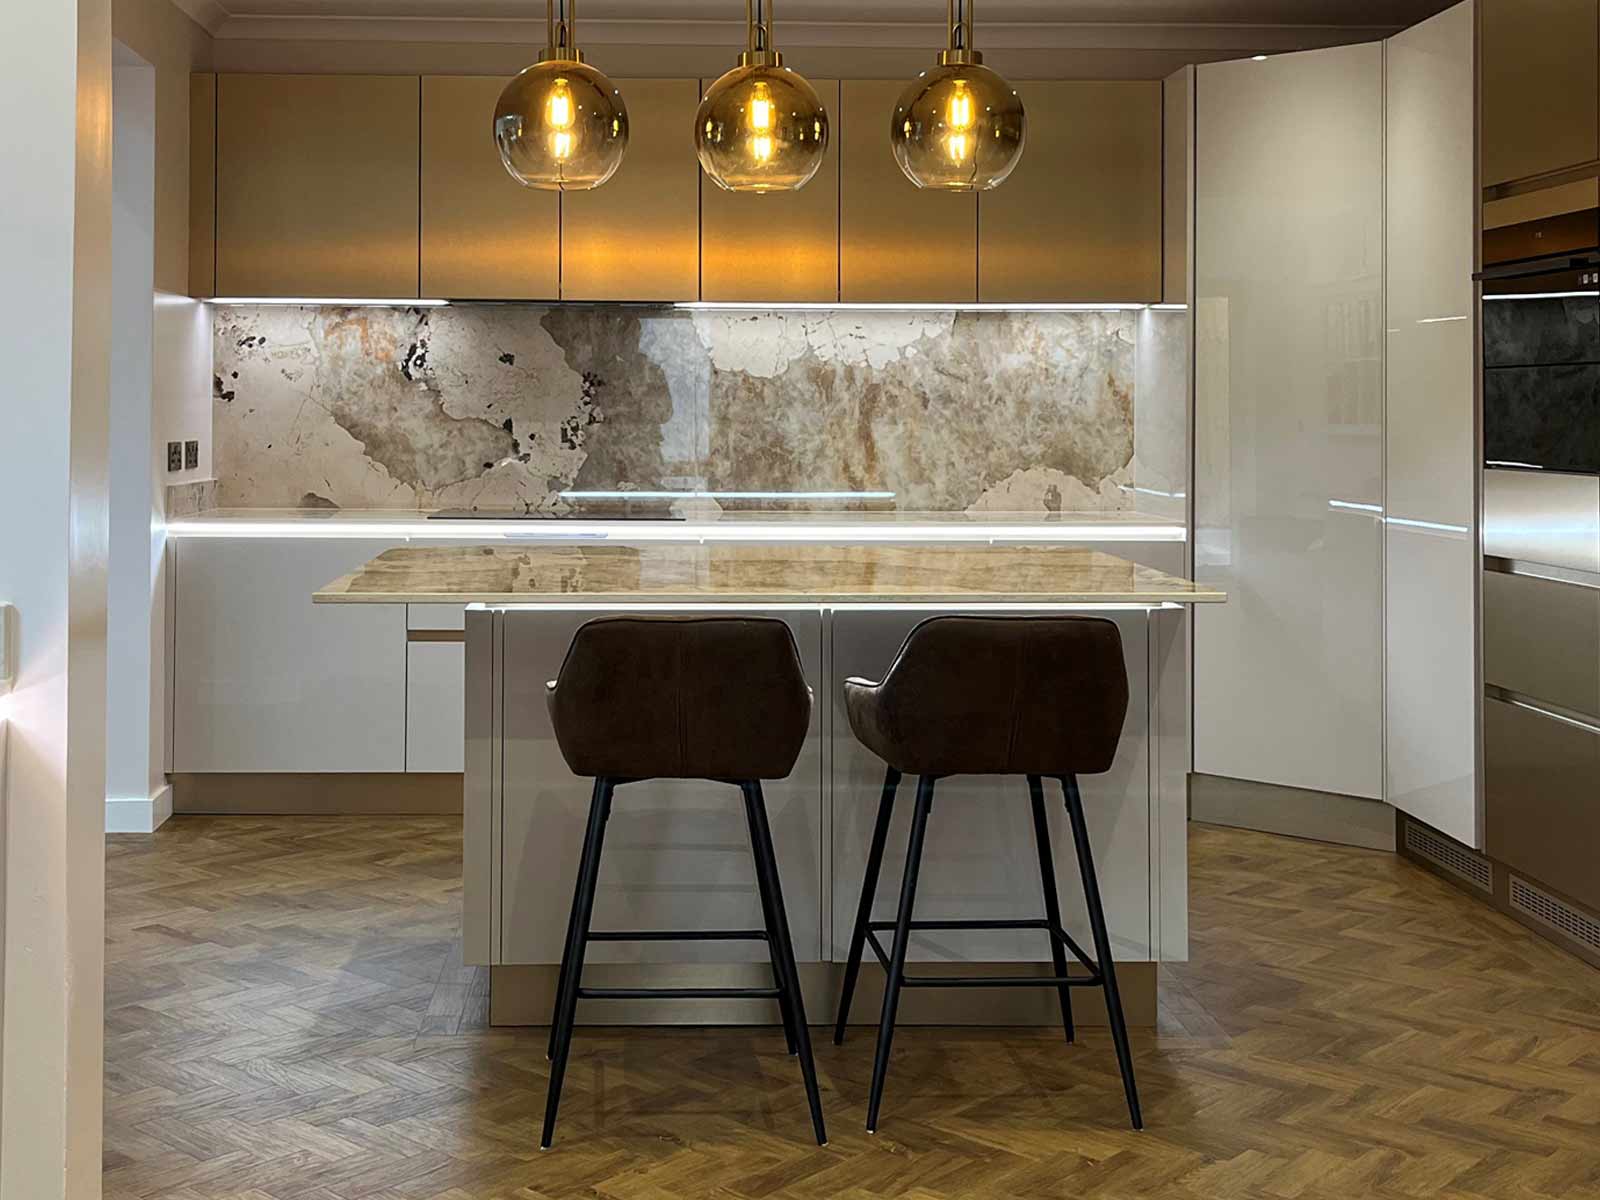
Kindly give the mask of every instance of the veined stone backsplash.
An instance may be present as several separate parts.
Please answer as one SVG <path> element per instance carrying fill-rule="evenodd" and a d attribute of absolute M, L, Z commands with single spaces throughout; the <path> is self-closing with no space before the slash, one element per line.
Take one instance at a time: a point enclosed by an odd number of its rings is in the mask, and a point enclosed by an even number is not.
<path fill-rule="evenodd" d="M 215 448 L 218 505 L 225 507 L 560 508 L 565 490 L 774 491 L 884 491 L 905 511 L 1152 509 L 1135 490 L 1136 373 L 1147 377 L 1139 434 L 1167 462 L 1143 464 L 1143 475 L 1162 482 L 1182 478 L 1182 377 L 1181 338 L 1161 333 L 1156 312 L 719 311 L 599 306 L 460 305 L 440 308 L 228 307 L 215 311 Z"/>

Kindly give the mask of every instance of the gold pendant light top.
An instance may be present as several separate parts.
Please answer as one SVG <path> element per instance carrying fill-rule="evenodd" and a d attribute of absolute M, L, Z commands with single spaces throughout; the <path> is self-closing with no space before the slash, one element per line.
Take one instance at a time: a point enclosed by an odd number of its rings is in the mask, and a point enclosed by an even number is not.
<path fill-rule="evenodd" d="M 695 135 L 698 157 L 708 177 L 728 191 L 768 192 L 798 190 L 813 177 L 822 163 L 829 135 L 829 118 L 819 95 L 804 77 L 783 65 L 783 58 L 771 43 L 771 0 L 747 0 L 748 46 L 739 56 L 739 65 L 716 80 L 706 92 L 696 116 Z"/>
<path fill-rule="evenodd" d="M 1018 163 L 1025 144 L 1025 113 L 1019 96 L 999 74 L 982 65 L 982 54 L 972 47 L 972 0 L 948 0 L 949 46 L 939 56 L 936 67 L 919 75 L 903 92 L 893 114 L 890 133 L 894 155 L 903 172 L 919 188 L 965 191 L 989 190 L 1001 184 Z"/>
<path fill-rule="evenodd" d="M 547 45 L 536 62 L 513 79 L 502 92 L 494 116 L 494 136 L 506 170 L 523 185 L 544 190 L 587 190 L 600 186 L 614 174 L 622 160 L 628 142 L 628 114 L 620 92 L 603 73 L 587 65 L 573 38 L 576 0 L 547 0 Z"/>

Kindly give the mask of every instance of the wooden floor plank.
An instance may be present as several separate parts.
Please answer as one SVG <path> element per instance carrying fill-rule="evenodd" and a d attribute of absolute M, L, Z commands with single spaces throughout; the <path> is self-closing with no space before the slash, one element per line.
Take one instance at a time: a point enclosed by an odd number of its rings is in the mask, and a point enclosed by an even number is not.
<path fill-rule="evenodd" d="M 1148 1131 L 1129 1131 L 1109 1038 L 1091 1027 L 1069 1048 L 1052 1030 L 901 1029 L 878 1136 L 862 1132 L 873 1038 L 814 1039 L 832 1143 L 814 1146 L 798 1074 L 775 1030 L 579 1030 L 553 1152 L 535 1149 L 547 1077 L 544 1031 L 488 1029 L 486 972 L 459 964 L 460 820 L 453 818 L 176 817 L 156 835 L 109 838 L 105 1194 L 111 1200 L 549 1200 L 561 1197 L 883 1200 L 1079 1197 L 1284 1200 L 1434 1197 L 1497 1200 L 1600 1197 L 1600 974 L 1396 856 L 1196 825 L 1191 842 L 1191 962 L 1163 967 L 1157 1029 L 1133 1034 Z"/>

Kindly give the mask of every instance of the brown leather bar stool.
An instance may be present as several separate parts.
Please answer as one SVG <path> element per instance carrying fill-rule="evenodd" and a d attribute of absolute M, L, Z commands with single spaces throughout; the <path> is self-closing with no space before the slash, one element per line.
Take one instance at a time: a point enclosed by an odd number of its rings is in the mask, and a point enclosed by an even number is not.
<path fill-rule="evenodd" d="M 1102 987 L 1132 1123 L 1143 1128 L 1128 1039 L 1076 776 L 1105 772 L 1112 764 L 1127 711 L 1129 692 L 1120 634 L 1112 620 L 1077 616 L 1003 617 L 952 616 L 927 619 L 912 630 L 881 683 L 852 678 L 845 682 L 848 716 L 856 738 L 888 764 L 850 948 L 834 1041 L 842 1042 L 864 947 L 868 943 L 888 971 L 866 1125 L 875 1132 L 902 987 L 959 986 L 1056 986 L 1067 1040 L 1075 1039 L 1069 989 L 1080 985 Z M 937 779 L 958 774 L 1027 776 L 1046 913 L 1043 920 L 919 921 L 912 919 L 920 862 Z M 1050 934 L 1052 977 L 908 977 L 904 965 L 913 930 L 1038 929 Z M 1075 843 L 1095 950 L 1094 960 L 1062 928 L 1042 787 L 1046 775 L 1060 779 Z M 904 773 L 920 776 L 896 921 L 871 921 L 871 912 L 898 783 Z M 1068 950 L 1088 969 L 1088 977 L 1069 977 L 1066 956 Z M 892 927 L 896 938 L 886 952 L 875 935 Z"/>
<path fill-rule="evenodd" d="M 594 777 L 593 796 L 560 973 L 550 1042 L 551 1076 L 540 1147 L 551 1145 L 579 999 L 703 998 L 760 997 L 777 999 L 790 1052 L 799 1056 L 817 1143 L 827 1143 L 818 1086 L 761 780 L 785 778 L 792 771 L 807 734 L 812 699 L 789 627 L 777 619 L 748 617 L 619 616 L 591 620 L 577 631 L 557 679 L 547 684 L 549 708 L 560 752 L 575 775 Z M 760 930 L 594 931 L 590 929 L 605 831 L 616 787 L 653 778 L 700 778 L 740 787 L 752 846 L 764 928 Z M 587 988 L 581 983 L 585 952 L 590 941 L 748 940 L 767 942 L 775 981 L 772 988 Z"/>

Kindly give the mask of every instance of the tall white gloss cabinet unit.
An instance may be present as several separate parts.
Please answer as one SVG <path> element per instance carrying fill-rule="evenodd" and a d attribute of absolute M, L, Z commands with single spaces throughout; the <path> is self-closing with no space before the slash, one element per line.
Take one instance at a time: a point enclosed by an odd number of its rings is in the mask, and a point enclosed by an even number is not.
<path fill-rule="evenodd" d="M 1393 37 L 1386 44 L 1386 213 L 1385 626 L 1385 797 L 1392 805 L 1473 848 L 1483 845 L 1477 782 L 1477 715 L 1478 441 L 1476 433 L 1473 264 L 1475 235 L 1472 5 L 1465 2 Z"/>
<path fill-rule="evenodd" d="M 1383 323 L 1383 47 L 1369 44 L 1200 66 L 1196 75 L 1195 366 L 1195 578 L 1228 591 L 1229 604 L 1196 615 L 1194 662 L 1194 766 L 1202 774 L 1373 799 L 1382 797 Z"/>

